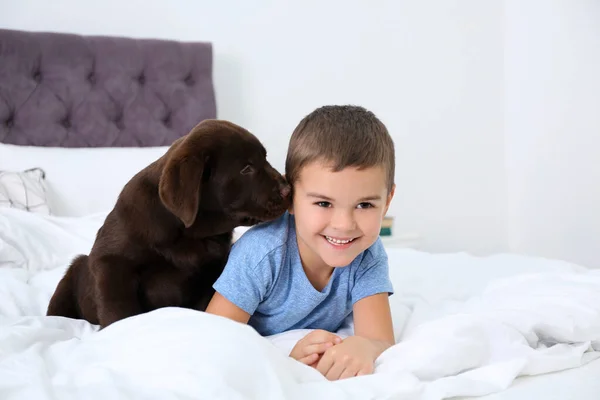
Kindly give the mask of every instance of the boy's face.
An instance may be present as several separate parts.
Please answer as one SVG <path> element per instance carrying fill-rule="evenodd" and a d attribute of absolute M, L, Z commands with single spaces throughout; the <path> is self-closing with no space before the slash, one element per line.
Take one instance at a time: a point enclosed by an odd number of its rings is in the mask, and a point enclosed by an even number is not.
<path fill-rule="evenodd" d="M 342 267 L 348 265 L 362 252 L 373 244 L 379 236 L 382 222 L 394 193 L 388 194 L 384 169 L 380 166 L 361 170 L 350 166 L 338 172 L 333 172 L 327 165 L 320 162 L 313 162 L 303 167 L 294 186 L 293 207 L 291 211 L 295 216 L 299 251 L 304 265 L 313 268 L 326 267 Z"/>

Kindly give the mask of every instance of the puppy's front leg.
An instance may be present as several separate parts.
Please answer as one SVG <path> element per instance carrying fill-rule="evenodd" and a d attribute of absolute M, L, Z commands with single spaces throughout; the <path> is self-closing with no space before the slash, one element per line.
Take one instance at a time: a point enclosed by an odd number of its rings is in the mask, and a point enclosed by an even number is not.
<path fill-rule="evenodd" d="M 131 261 L 119 256 L 104 256 L 94 261 L 92 266 L 96 280 L 96 288 L 98 297 L 97 302 L 98 317 L 101 328 L 104 328 L 112 323 L 122 319 L 142 313 L 142 308 L 138 296 L 139 279 L 135 270 L 135 266 Z"/>

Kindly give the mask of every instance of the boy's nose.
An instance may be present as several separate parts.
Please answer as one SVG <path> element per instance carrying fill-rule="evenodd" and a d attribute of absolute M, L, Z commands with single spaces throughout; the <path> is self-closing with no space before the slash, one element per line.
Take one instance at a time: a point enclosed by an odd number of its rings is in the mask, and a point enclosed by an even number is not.
<path fill-rule="evenodd" d="M 331 227 L 339 231 L 350 231 L 355 229 L 356 225 L 352 211 L 349 212 L 340 210 L 341 211 L 334 212 L 331 222 Z"/>

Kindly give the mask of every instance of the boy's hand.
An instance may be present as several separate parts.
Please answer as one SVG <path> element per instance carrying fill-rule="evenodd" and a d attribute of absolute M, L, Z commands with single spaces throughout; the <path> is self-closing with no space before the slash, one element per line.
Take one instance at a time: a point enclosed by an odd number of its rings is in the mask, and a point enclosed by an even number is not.
<path fill-rule="evenodd" d="M 324 375 L 329 380 L 336 380 L 363 375 L 367 375 L 373 373 L 375 361 L 381 352 L 377 345 L 372 340 L 359 336 L 351 336 L 346 339 L 340 344 L 328 349 L 318 362 L 316 369 Z"/>
<path fill-rule="evenodd" d="M 290 354 L 291 357 L 309 366 L 314 366 L 319 360 L 322 354 L 326 352 L 326 350 L 342 342 L 342 340 L 339 336 L 324 330 L 316 330 L 308 334 L 295 345 Z"/>

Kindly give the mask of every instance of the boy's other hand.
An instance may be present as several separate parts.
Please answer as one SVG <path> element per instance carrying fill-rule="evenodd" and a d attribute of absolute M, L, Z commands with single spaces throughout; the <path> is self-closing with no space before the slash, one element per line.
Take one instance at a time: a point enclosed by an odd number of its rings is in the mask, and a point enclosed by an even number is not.
<path fill-rule="evenodd" d="M 335 380 L 358 376 L 371 374 L 374 370 L 374 363 L 380 352 L 372 340 L 358 336 L 350 336 L 341 343 L 331 348 L 327 349 L 318 362 L 316 369 L 324 375 L 329 380 Z"/>
<path fill-rule="evenodd" d="M 340 343 L 342 343 L 342 339 L 338 336 L 330 332 L 323 330 L 314 330 L 296 343 L 289 356 L 307 365 L 315 367 L 317 362 L 321 359 L 321 357 L 327 350 Z"/>

